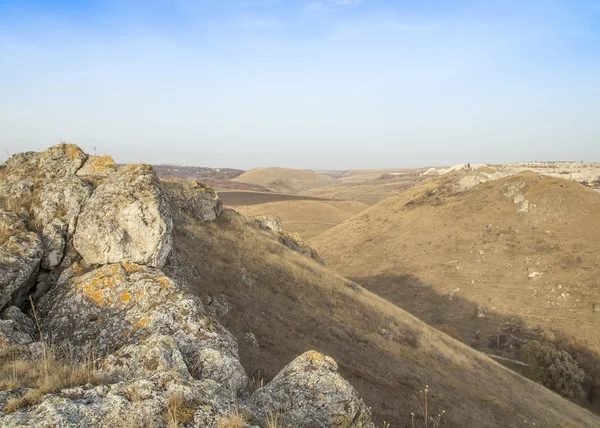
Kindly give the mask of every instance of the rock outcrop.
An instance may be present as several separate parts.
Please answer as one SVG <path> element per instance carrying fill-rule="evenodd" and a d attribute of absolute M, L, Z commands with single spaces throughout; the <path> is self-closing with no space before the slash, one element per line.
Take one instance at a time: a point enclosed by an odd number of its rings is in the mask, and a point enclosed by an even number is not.
<path fill-rule="evenodd" d="M 271 231 L 278 233 L 283 232 L 283 228 L 282 224 L 280 220 L 274 217 L 270 216 L 258 216 L 254 218 L 255 222 L 263 229 Z"/>
<path fill-rule="evenodd" d="M 112 175 L 96 189 L 81 213 L 73 242 L 76 249 L 87 263 L 102 264 L 124 262 L 145 264 L 150 266 L 159 267 L 163 266 L 172 247 L 172 238 L 171 234 L 173 226 L 168 206 L 160 188 L 158 178 L 149 165 L 127 165 Z"/>
<path fill-rule="evenodd" d="M 0 392 L 0 425 L 45 427 L 176 426 L 183 422 L 186 426 L 218 428 L 221 417 L 234 413 L 238 406 L 247 410 L 252 423 L 263 423 L 268 412 L 279 412 L 286 422 L 303 427 L 371 427 L 368 410 L 350 384 L 338 374 L 335 361 L 312 350 L 293 361 L 270 383 L 250 396 L 247 377 L 239 359 L 235 337 L 211 317 L 230 310 L 225 297 L 207 298 L 207 314 L 200 298 L 189 291 L 178 255 L 172 251 L 173 218 L 184 223 L 190 218 L 213 221 L 222 213 L 222 202 L 211 188 L 194 181 L 160 182 L 149 165 L 130 165 L 117 169 L 111 158 L 86 156 L 77 146 L 61 144 L 41 153 L 27 153 L 11 157 L 0 169 L 0 196 L 12 209 L 0 211 L 0 308 L 0 346 L 10 345 L 22 355 L 41 360 L 47 343 L 68 347 L 69 364 L 84 364 L 96 383 L 74 382 L 48 393 L 10 410 L 4 407 L 8 400 L 21 398 L 28 388 Z M 318 260 L 316 253 L 297 238 L 279 230 L 281 243 Z M 32 318 L 20 311 L 30 294 L 35 301 L 37 329 Z M 244 339 L 258 346 L 255 336 L 249 332 Z"/>
<path fill-rule="evenodd" d="M 307 256 L 311 258 L 321 265 L 326 266 L 325 260 L 312 248 L 306 244 L 302 241 L 298 234 L 285 232 L 281 232 L 280 231 L 278 241 L 294 251 L 298 252 Z"/>
<path fill-rule="evenodd" d="M 82 177 L 90 177 L 94 179 L 104 179 L 116 171 L 117 171 L 117 166 L 112 157 L 107 155 L 101 156 L 89 155 L 81 167 L 76 174 Z"/>
<path fill-rule="evenodd" d="M 252 409 L 260 420 L 264 419 L 269 412 L 280 415 L 286 425 L 304 427 L 375 427 L 370 421 L 370 411 L 362 401 L 352 386 L 337 373 L 337 365 L 333 359 L 314 351 L 308 351 L 297 358 L 289 364 L 268 384 L 254 393 L 251 398 Z"/>
<path fill-rule="evenodd" d="M 19 304 L 24 301 L 30 289 L 35 283 L 43 253 L 42 248 L 42 243 L 38 235 L 33 232 L 22 232 L 10 238 L 0 246 L 0 309 L 10 303 Z"/>

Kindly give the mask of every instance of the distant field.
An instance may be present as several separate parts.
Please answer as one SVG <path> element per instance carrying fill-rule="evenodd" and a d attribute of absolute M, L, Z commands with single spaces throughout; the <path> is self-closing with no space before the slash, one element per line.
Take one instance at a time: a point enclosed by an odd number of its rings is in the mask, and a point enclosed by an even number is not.
<path fill-rule="evenodd" d="M 269 193 L 257 192 L 241 192 L 219 191 L 219 195 L 224 205 L 231 206 L 239 206 L 263 204 L 264 203 L 282 201 L 332 201 L 335 199 L 330 199 L 307 196 L 300 196 L 288 194 Z"/>
<path fill-rule="evenodd" d="M 224 205 L 232 207 L 237 211 L 249 218 L 265 215 L 275 217 L 281 220 L 285 230 L 298 233 L 304 239 L 310 239 L 366 209 L 369 206 L 361 202 L 336 200 L 302 196 L 288 195 L 269 193 L 245 192 L 219 192 Z"/>

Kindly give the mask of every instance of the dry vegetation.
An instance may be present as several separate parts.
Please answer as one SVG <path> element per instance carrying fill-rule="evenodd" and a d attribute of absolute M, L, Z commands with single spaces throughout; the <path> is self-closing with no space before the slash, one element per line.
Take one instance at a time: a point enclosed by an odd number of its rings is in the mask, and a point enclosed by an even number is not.
<path fill-rule="evenodd" d="M 232 306 L 228 314 L 217 318 L 238 337 L 242 363 L 251 377 L 260 373 L 267 382 L 285 365 L 305 351 L 314 349 L 332 356 L 337 361 L 341 374 L 349 380 L 372 409 L 377 424 L 387 421 L 395 427 L 410 426 L 410 415 L 414 410 L 413 392 L 426 384 L 435 385 L 435 393 L 431 395 L 436 404 L 450 410 L 444 417 L 444 426 L 521 427 L 526 420 L 539 426 L 594 426 L 600 423 L 596 417 L 538 385 L 510 371 L 477 352 L 430 327 L 392 304 L 304 257 L 280 245 L 271 234 L 246 225 L 233 211 L 227 210 L 216 222 L 204 223 L 189 219 L 186 228 L 179 224 L 175 236 L 175 246 L 188 273 L 190 285 L 199 295 L 225 298 Z M 247 332 L 255 333 L 260 348 L 242 340 Z"/>
<path fill-rule="evenodd" d="M 271 216 L 281 219 L 285 230 L 291 232 L 296 232 L 304 239 L 309 239 L 357 214 L 367 208 L 367 205 L 359 202 L 347 201 L 308 201 L 299 200 L 295 201 L 290 201 L 272 202 L 263 204 L 240 206 L 234 206 L 236 210 L 248 218 L 264 215 Z"/>
<path fill-rule="evenodd" d="M 311 243 L 334 269 L 434 326 L 451 326 L 454 337 L 479 350 L 513 359 L 521 359 L 521 347 L 530 340 L 553 335 L 552 345 L 569 353 L 586 372 L 584 405 L 597 406 L 600 383 L 600 337 L 597 333 L 600 323 L 600 314 L 593 305 L 600 300 L 597 273 L 600 269 L 600 231 L 595 224 L 600 215 L 600 195 L 575 182 L 526 173 L 485 183 L 461 193 L 455 185 L 466 173 L 454 173 L 428 181 L 374 207 L 316 237 Z M 524 182 L 522 193 L 533 207 L 532 212 L 518 212 L 514 199 L 503 194 L 503 186 Z"/>
<path fill-rule="evenodd" d="M 2 344 L 0 348 L 0 390 L 18 390 L 24 388 L 28 390 L 22 397 L 10 399 L 3 410 L 7 413 L 10 413 L 27 406 L 39 403 L 45 394 L 53 393 L 70 387 L 88 384 L 100 384 L 103 380 L 94 369 L 94 361 L 91 355 L 88 361 L 80 362 L 74 360 L 68 346 L 57 347 L 49 346 L 37 353 L 33 353 L 18 347 Z"/>
<path fill-rule="evenodd" d="M 297 193 L 300 191 L 316 187 L 320 187 L 329 185 L 333 183 L 333 179 L 327 175 L 308 170 L 268 167 L 270 168 L 257 168 L 247 171 L 236 177 L 230 181 L 249 184 L 263 186 L 277 192 L 286 193 Z"/>
<path fill-rule="evenodd" d="M 399 194 L 427 178 L 416 175 L 412 175 L 384 180 L 371 179 L 363 181 L 353 181 L 345 182 L 339 178 L 336 183 L 330 186 L 310 189 L 299 193 L 299 195 L 331 199 L 336 199 L 361 202 L 370 206 L 374 205 L 388 198 Z"/>

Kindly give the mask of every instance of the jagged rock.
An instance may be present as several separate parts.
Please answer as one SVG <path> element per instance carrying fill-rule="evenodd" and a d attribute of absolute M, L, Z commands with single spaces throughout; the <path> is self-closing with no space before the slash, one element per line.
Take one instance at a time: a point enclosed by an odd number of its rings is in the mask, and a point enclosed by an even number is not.
<path fill-rule="evenodd" d="M 118 169 L 117 166 L 112 157 L 107 155 L 101 156 L 89 155 L 76 174 L 83 177 L 90 177 L 96 179 L 106 178 Z"/>
<path fill-rule="evenodd" d="M 0 184 L 0 196 L 23 199 L 31 196 L 33 192 L 35 181 L 37 174 L 37 168 L 41 154 L 37 152 L 24 152 L 12 156 L 2 165 L 1 170 L 3 175 Z"/>
<path fill-rule="evenodd" d="M 204 185 L 196 180 L 183 180 L 170 180 L 162 183 L 165 190 L 169 198 L 172 209 L 176 212 L 185 212 L 187 215 L 207 221 L 212 221 L 222 214 L 223 209 L 223 205 L 217 193 L 209 185 Z"/>
<path fill-rule="evenodd" d="M 250 345 L 255 348 L 259 348 L 259 344 L 254 334 L 249 332 L 249 333 L 244 334 L 243 339 L 244 341 Z"/>
<path fill-rule="evenodd" d="M 44 226 L 42 235 L 43 237 L 43 250 L 44 252 L 41 264 L 44 269 L 51 269 L 59 265 L 62 259 L 66 241 L 67 224 L 61 219 L 56 218 Z"/>
<path fill-rule="evenodd" d="M 223 316 L 230 312 L 231 306 L 227 299 L 226 295 L 221 295 L 217 297 L 213 297 L 208 295 L 204 299 L 204 303 L 207 313 L 213 316 Z"/>
<path fill-rule="evenodd" d="M 211 379 L 217 382 L 227 382 L 227 386 L 234 394 L 246 384 L 246 375 L 239 362 L 236 342 L 227 330 L 205 316 L 200 301 L 183 286 L 165 277 L 160 270 L 133 264 L 111 264 L 77 277 L 80 267 L 76 266 L 65 271 L 52 290 L 40 299 L 37 310 L 42 329 L 52 335 L 55 341 L 69 340 L 78 354 L 85 355 L 93 345 L 95 354 L 99 357 L 106 357 L 127 346 L 140 346 L 150 334 L 171 336 L 191 373 L 197 379 Z"/>
<path fill-rule="evenodd" d="M 100 264 L 124 262 L 137 263 L 158 267 L 163 266 L 172 247 L 172 231 L 173 225 L 167 203 L 161 191 L 157 176 L 149 165 L 126 165 L 110 176 L 103 184 L 99 185 L 85 206 L 78 220 L 78 226 L 73 239 L 75 248 L 87 262 Z"/>
<path fill-rule="evenodd" d="M 476 315 L 478 318 L 482 318 L 486 316 L 486 315 L 483 309 L 479 306 L 478 305 Z"/>
<path fill-rule="evenodd" d="M 315 351 L 308 351 L 297 358 L 285 367 L 272 381 L 262 388 L 258 389 L 251 397 L 251 406 L 256 418 L 263 421 L 269 412 L 280 415 L 284 422 L 293 426 L 306 427 L 375 427 L 370 421 L 370 412 L 351 385 L 337 373 L 337 365 L 334 360 Z"/>
<path fill-rule="evenodd" d="M 50 148 L 41 153 L 38 166 L 41 174 L 47 179 L 74 175 L 83 164 L 87 156 L 79 147 L 73 144 L 69 144 L 61 143 Z"/>
<path fill-rule="evenodd" d="M 270 216 L 258 216 L 253 220 L 263 229 L 273 231 L 278 233 L 283 232 L 283 228 L 282 224 L 280 220 L 274 217 Z"/>
<path fill-rule="evenodd" d="M 24 314 L 15 306 L 11 306 L 2 313 L 0 321 L 0 344 L 7 343 L 21 345 L 27 345 L 33 342 L 34 328 L 33 321 Z"/>
<path fill-rule="evenodd" d="M 34 285 L 42 256 L 42 243 L 38 235 L 32 232 L 22 232 L 10 238 L 0 246 L 0 309 L 9 303 L 16 305 L 21 305 L 26 298 L 32 285 Z"/>
<path fill-rule="evenodd" d="M 0 231 L 8 236 L 11 236 L 26 231 L 26 225 L 24 220 L 20 216 L 13 212 L 5 210 L 0 208 Z"/>
<path fill-rule="evenodd" d="M 286 246 L 294 251 L 298 252 L 307 256 L 311 258 L 321 265 L 326 266 L 325 260 L 319 256 L 317 252 L 312 248 L 303 242 L 297 233 L 279 232 L 279 242 Z"/>

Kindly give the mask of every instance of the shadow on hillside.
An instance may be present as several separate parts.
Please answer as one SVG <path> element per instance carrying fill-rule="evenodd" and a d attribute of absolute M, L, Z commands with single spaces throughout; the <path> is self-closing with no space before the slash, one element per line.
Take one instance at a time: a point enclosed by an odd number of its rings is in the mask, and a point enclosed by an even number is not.
<path fill-rule="evenodd" d="M 543 330 L 529 328 L 524 320 L 517 316 L 508 316 L 495 312 L 484 305 L 479 305 L 460 296 L 460 291 L 453 294 L 440 294 L 430 285 L 411 275 L 381 275 L 370 277 L 356 277 L 350 278 L 367 289 L 410 313 L 430 325 L 481 352 L 509 359 L 515 362 L 494 358 L 497 362 L 525 376 L 525 369 L 519 362 L 522 356 L 521 348 L 527 341 L 540 339 Z M 586 397 L 577 403 L 600 415 L 600 380 L 597 375 L 600 371 L 600 355 L 579 343 L 575 350 L 566 348 L 574 357 L 579 356 L 579 365 L 589 374 L 596 371 L 596 377 L 588 378 L 584 386 Z M 563 342 L 569 338 L 563 337 Z"/>

